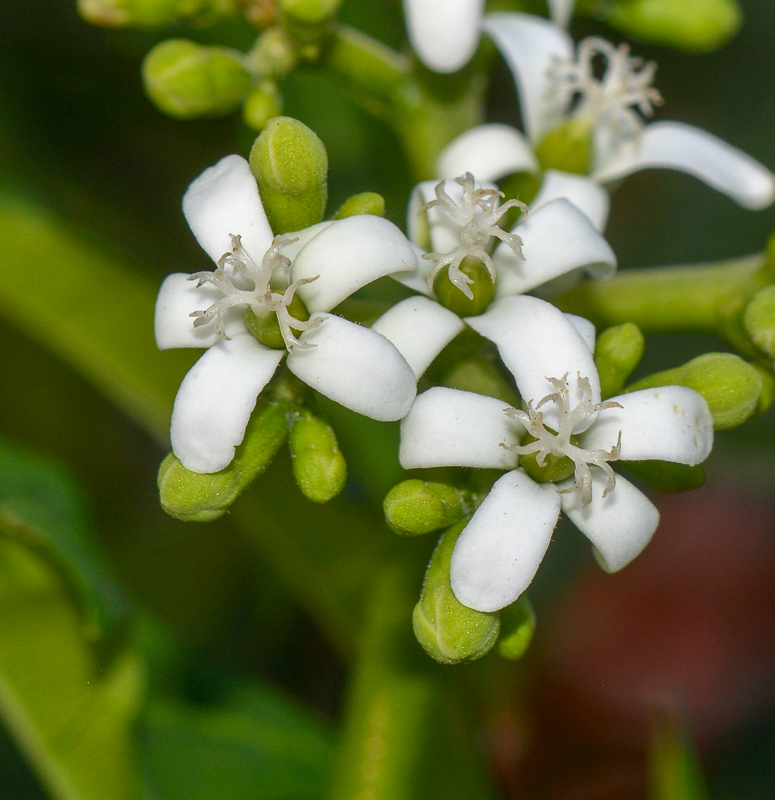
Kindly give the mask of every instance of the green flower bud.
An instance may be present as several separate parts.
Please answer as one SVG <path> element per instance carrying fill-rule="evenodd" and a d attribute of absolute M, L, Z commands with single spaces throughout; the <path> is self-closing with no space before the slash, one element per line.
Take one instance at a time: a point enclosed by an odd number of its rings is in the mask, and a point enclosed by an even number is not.
<path fill-rule="evenodd" d="M 293 463 L 293 471 L 296 482 L 303 494 L 311 501 L 319 503 L 327 502 L 340 493 L 346 483 L 347 467 L 344 458 L 339 449 L 335 433 L 328 423 L 308 412 L 304 412 L 297 417 L 290 430 L 289 441 Z"/>
<path fill-rule="evenodd" d="M 536 156 L 543 169 L 555 169 L 578 174 L 587 174 L 590 168 L 592 153 L 592 131 L 589 125 L 583 120 L 572 118 L 548 133 L 536 148 Z"/>
<path fill-rule="evenodd" d="M 248 126 L 257 131 L 263 130 L 270 120 L 282 113 L 282 97 L 276 84 L 268 80 L 262 81 L 260 85 L 250 91 L 243 105 L 243 119 Z"/>
<path fill-rule="evenodd" d="M 383 506 L 387 523 L 397 533 L 404 535 L 418 535 L 438 530 L 449 526 L 457 522 L 471 510 L 462 492 L 448 485 L 414 479 L 405 481 L 397 485 L 389 492 L 384 501 Z"/>
<path fill-rule="evenodd" d="M 469 299 L 450 279 L 448 275 L 448 268 L 444 267 L 434 279 L 433 289 L 440 303 L 460 316 L 475 316 L 483 313 L 495 296 L 495 285 L 487 268 L 478 258 L 467 257 L 461 262 L 460 271 L 475 281 L 469 287 L 473 294 L 473 299 Z"/>
<path fill-rule="evenodd" d="M 453 664 L 482 657 L 495 645 L 500 628 L 499 612 L 480 612 L 464 606 L 455 598 L 450 585 L 449 573 L 451 556 L 456 542 L 466 523 L 461 522 L 444 533 L 432 557 L 424 582 L 420 600 L 413 611 L 413 627 L 417 640 L 431 657 L 444 664 Z"/>
<path fill-rule="evenodd" d="M 502 656 L 511 660 L 516 660 L 522 657 L 530 645 L 536 625 L 536 615 L 527 594 L 523 594 L 511 605 L 501 610 L 501 633 L 498 643 L 498 653 Z"/>
<path fill-rule="evenodd" d="M 322 220 L 327 199 L 327 184 L 328 162 L 325 147 L 319 138 L 304 124 L 289 117 L 277 117 L 268 123 L 253 145 L 249 159 L 251 168 L 258 182 L 263 204 L 273 231 L 279 233 L 304 229 Z"/>
<path fill-rule="evenodd" d="M 236 450 L 235 459 L 222 471 L 209 474 L 199 474 L 186 469 L 173 454 L 169 454 L 161 464 L 158 476 L 161 505 L 167 513 L 178 519 L 195 522 L 207 522 L 222 516 L 239 495 L 268 465 L 287 436 L 287 423 L 286 418 L 289 408 L 288 403 L 263 403 L 254 411 L 248 424 L 243 442 Z"/>
<path fill-rule="evenodd" d="M 743 323 L 754 345 L 771 358 L 775 358 L 775 285 L 770 285 L 757 292 L 744 311 Z"/>
<path fill-rule="evenodd" d="M 318 39 L 327 33 L 340 7 L 342 0 L 276 0 L 277 5 L 289 36 L 296 41 L 301 42 Z"/>
<path fill-rule="evenodd" d="M 380 195 L 373 192 L 364 192 L 352 196 L 346 200 L 338 210 L 334 216 L 336 220 L 358 215 L 369 215 L 385 217 L 385 199 Z"/>
<path fill-rule="evenodd" d="M 278 79 L 283 77 L 296 65 L 297 57 L 293 44 L 282 27 L 276 26 L 263 32 L 247 56 L 251 71 L 260 76 L 270 79 Z"/>
<path fill-rule="evenodd" d="M 645 482 L 657 491 L 668 493 L 676 493 L 700 488 L 705 483 L 706 477 L 705 467 L 701 464 L 693 466 L 658 460 L 649 460 L 647 461 L 618 461 L 616 465 L 619 465 L 632 476 Z"/>
<path fill-rule="evenodd" d="M 767 412 L 772 406 L 775 401 L 775 375 L 771 369 L 765 369 L 759 365 L 755 365 L 756 370 L 762 378 L 763 382 L 763 389 L 761 394 L 755 411 L 755 415 L 759 415 Z"/>
<path fill-rule="evenodd" d="M 712 414 L 716 431 L 738 427 L 755 413 L 763 387 L 762 377 L 754 367 L 736 355 L 725 353 L 709 353 L 698 357 L 682 366 L 649 376 L 628 387 L 627 391 L 670 385 L 681 385 L 695 390 L 704 397 Z"/>
<path fill-rule="evenodd" d="M 233 112 L 242 101 L 250 86 L 251 79 L 242 62 L 242 56 L 238 51 L 216 47 L 205 47 L 187 40 L 175 39 L 162 42 L 152 49 L 145 58 L 142 68 L 143 79 L 146 92 L 152 101 L 161 111 L 180 119 L 190 119 L 202 116 L 221 116 Z"/>
<path fill-rule="evenodd" d="M 627 34 L 651 43 L 670 46 L 690 52 L 706 52 L 717 49 L 729 41 L 738 30 L 742 22 L 742 13 L 737 0 L 620 0 L 602 11 L 606 22 Z"/>
<path fill-rule="evenodd" d="M 452 369 L 444 375 L 441 385 L 447 387 L 476 393 L 497 398 L 512 406 L 516 405 L 519 401 L 515 393 L 494 363 L 478 355 L 471 358 L 458 361 Z"/>
<path fill-rule="evenodd" d="M 148 28 L 165 26 L 179 19 L 191 16 L 199 12 L 207 5 L 206 0 L 78 0 L 78 11 L 82 18 L 92 24 L 108 27 L 133 27 Z"/>
<path fill-rule="evenodd" d="M 640 362 L 644 352 L 645 340 L 639 328 L 634 323 L 627 323 L 609 328 L 601 333 L 596 342 L 594 359 L 599 373 L 603 398 L 608 398 L 621 393 L 632 372 Z"/>

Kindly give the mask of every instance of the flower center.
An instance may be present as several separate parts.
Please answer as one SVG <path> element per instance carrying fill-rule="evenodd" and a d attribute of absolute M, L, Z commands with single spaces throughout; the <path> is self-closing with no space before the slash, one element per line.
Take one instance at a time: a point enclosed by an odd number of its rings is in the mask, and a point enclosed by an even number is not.
<path fill-rule="evenodd" d="M 652 115 L 655 106 L 662 103 L 661 95 L 652 84 L 657 65 L 654 61 L 645 62 L 640 58 L 630 56 L 628 44 L 622 44 L 618 47 L 599 37 L 589 37 L 579 42 L 576 61 L 557 61 L 550 73 L 555 82 L 556 90 L 567 103 L 569 115 L 579 120 L 586 120 L 592 128 L 601 123 L 607 125 L 616 139 L 623 140 L 637 136 L 643 125 L 643 119 Z M 599 56 L 605 60 L 605 67 L 601 77 L 595 77 L 594 60 Z"/>
<path fill-rule="evenodd" d="M 225 314 L 232 307 L 247 306 L 249 328 L 254 331 L 256 326 L 250 323 L 251 319 L 263 321 L 275 315 L 283 346 L 290 352 L 295 348 L 309 349 L 314 344 L 298 341 L 292 330 L 303 331 L 317 327 L 323 319 L 310 321 L 302 320 L 291 314 L 292 303 L 295 311 L 301 303 L 294 295 L 299 286 L 314 281 L 317 277 L 298 280 L 288 285 L 288 270 L 291 265 L 290 259 L 280 253 L 280 249 L 297 241 L 276 236 L 259 265 L 242 246 L 240 235 L 231 235 L 232 249 L 219 259 L 216 270 L 199 272 L 191 275 L 188 280 L 197 280 L 197 288 L 207 283 L 215 287 L 223 296 L 205 310 L 192 312 L 190 316 L 194 318 L 193 325 L 197 327 L 214 322 L 216 333 L 225 340 L 230 338 L 225 331 Z"/>
<path fill-rule="evenodd" d="M 462 197 L 456 203 L 445 190 L 445 179 L 435 187 L 436 199 L 430 201 L 421 208 L 418 214 L 426 213 L 435 206 L 449 216 L 458 230 L 459 246 L 451 252 L 444 254 L 435 252 L 423 254 L 423 258 L 436 261 L 428 277 L 429 285 L 432 290 L 435 278 L 444 267 L 448 267 L 448 275 L 451 282 L 471 300 L 474 296 L 470 286 L 475 280 L 459 269 L 464 258 L 471 257 L 479 260 L 487 267 L 492 283 L 496 282 L 496 270 L 487 249 L 492 238 L 496 237 L 507 244 L 519 259 L 524 259 L 521 249 L 522 241 L 518 235 L 504 230 L 497 224 L 508 210 L 515 207 L 527 214 L 527 208 L 524 203 L 512 198 L 499 206 L 499 199 L 504 197 L 503 193 L 494 189 L 476 188 L 472 174 L 468 173 L 454 180 L 462 189 Z"/>
<path fill-rule="evenodd" d="M 589 379 L 578 375 L 577 381 L 583 397 L 575 408 L 571 408 L 567 373 L 562 379 L 548 378 L 556 391 L 540 400 L 534 409 L 531 401 L 527 402 L 527 412 L 511 408 L 505 409 L 505 413 L 522 424 L 533 440 L 524 445 L 500 444 L 504 448 L 512 451 L 523 457 L 535 454 L 535 461 L 539 467 L 545 467 L 549 458 L 561 459 L 566 458 L 573 464 L 574 486 L 557 491 L 561 493 L 580 491 L 583 507 L 588 506 L 591 501 L 592 479 L 590 464 L 603 470 L 609 480 L 603 494 L 604 498 L 615 488 L 616 476 L 608 462 L 618 459 L 621 447 L 621 431 L 616 445 L 609 451 L 584 449 L 578 446 L 573 431 L 577 424 L 596 412 L 612 408 L 622 408 L 616 401 L 607 401 L 593 404 Z M 554 403 L 560 414 L 560 424 L 557 432 L 544 426 L 543 413 L 539 409 L 547 403 Z"/>

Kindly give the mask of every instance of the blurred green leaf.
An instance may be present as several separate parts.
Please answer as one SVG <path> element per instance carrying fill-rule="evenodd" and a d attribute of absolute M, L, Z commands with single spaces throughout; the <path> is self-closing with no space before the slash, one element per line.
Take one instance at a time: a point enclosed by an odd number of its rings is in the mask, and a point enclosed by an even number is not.
<path fill-rule="evenodd" d="M 648 764 L 649 787 L 648 800 L 708 800 L 700 763 L 694 748 L 687 722 L 674 710 L 658 709 L 655 718 L 655 723 L 650 744 Z"/>
<path fill-rule="evenodd" d="M 330 735 L 321 721 L 276 690 L 255 686 L 242 686 L 232 693 L 224 707 L 200 707 L 169 702 L 152 704 L 140 724 L 140 750 L 148 797 L 169 800 L 311 800 L 322 796 L 327 782 L 332 747 Z"/>

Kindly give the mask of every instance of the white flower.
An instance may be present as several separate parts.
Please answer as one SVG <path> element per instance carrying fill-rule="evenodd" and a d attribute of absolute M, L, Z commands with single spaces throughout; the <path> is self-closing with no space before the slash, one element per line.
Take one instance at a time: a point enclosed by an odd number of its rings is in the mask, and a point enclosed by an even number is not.
<path fill-rule="evenodd" d="M 409 242 L 393 224 L 375 216 L 357 216 L 338 221 L 321 223 L 298 233 L 273 238 L 248 161 L 235 155 L 224 158 L 194 181 L 184 195 L 183 212 L 198 242 L 218 266 L 213 272 L 171 274 L 162 285 L 157 302 L 155 328 L 159 348 L 192 347 L 209 348 L 184 378 L 175 401 L 171 429 L 172 450 L 188 469 L 202 473 L 218 472 L 229 464 L 242 439 L 257 398 L 287 352 L 287 368 L 309 386 L 354 411 L 379 420 L 397 420 L 405 415 L 416 393 L 414 374 L 396 348 L 379 334 L 328 312 L 361 287 L 380 277 L 409 268 L 416 260 Z M 264 345 L 251 332 L 277 320 L 278 348 Z M 309 315 L 309 320 L 299 318 L 294 299 L 299 297 Z"/>
<path fill-rule="evenodd" d="M 441 266 L 450 265 L 450 278 L 464 296 L 471 293 L 465 274 L 452 270 L 465 257 L 477 258 L 487 265 L 496 298 L 522 294 L 558 278 L 583 270 L 597 278 L 609 277 L 616 270 L 616 257 L 607 242 L 586 216 L 568 200 L 558 199 L 530 212 L 508 233 L 496 226 L 501 213 L 513 205 L 523 206 L 512 200 L 498 208 L 500 194 L 493 184 L 476 184 L 470 174 L 452 181 L 419 183 L 414 189 L 410 199 L 407 224 L 410 238 L 417 247 L 416 268 L 410 272 L 393 274 L 394 278 L 425 296 L 408 298 L 387 311 L 372 327 L 393 342 L 412 367 L 418 379 L 434 358 L 465 326 L 459 316 L 437 303 L 431 281 Z"/>
<path fill-rule="evenodd" d="M 544 182 L 534 206 L 563 195 L 584 207 L 599 204 L 599 184 L 605 184 L 646 168 L 671 168 L 691 174 L 750 209 L 767 207 L 775 198 L 775 176 L 756 160 L 703 130 L 680 122 L 662 121 L 644 126 L 644 120 L 661 99 L 651 83 L 656 65 L 631 57 L 625 44 L 618 48 L 599 38 L 585 39 L 577 49 L 564 29 L 541 18 L 519 13 L 488 14 L 482 26 L 499 48 L 512 71 L 517 86 L 525 134 L 503 124 L 486 124 L 465 132 L 447 147 L 437 162 L 437 173 L 441 178 L 471 170 L 482 180 L 497 180 L 515 172 L 541 173 L 535 151 L 547 134 L 573 119 L 592 130 L 592 160 L 588 178 L 552 170 L 544 172 Z M 606 62 L 602 77 L 594 77 L 593 59 Z M 601 230 L 606 222 L 590 214 Z"/>
<path fill-rule="evenodd" d="M 432 70 L 441 73 L 450 73 L 462 68 L 474 54 L 479 40 L 485 0 L 404 0 L 404 11 L 409 38 L 414 50 L 422 62 Z M 572 15 L 575 0 L 548 0 L 549 9 L 553 20 L 558 24 L 567 25 Z"/>
<path fill-rule="evenodd" d="M 451 562 L 452 591 L 463 604 L 481 611 L 493 611 L 512 603 L 530 584 L 544 555 L 562 510 L 591 541 L 600 565 L 609 572 L 623 568 L 647 545 L 659 522 L 656 508 L 638 489 L 611 469 L 610 461 L 659 459 L 695 466 L 708 456 L 713 442 L 713 421 L 704 398 L 686 387 L 670 386 L 633 392 L 602 402 L 590 345 L 560 311 L 536 297 L 506 297 L 468 324 L 496 343 L 503 361 L 513 374 L 527 411 L 506 407 L 498 399 L 442 387 L 433 388 L 419 396 L 402 424 L 400 458 L 404 469 L 452 466 L 510 470 L 497 480 L 459 538 Z M 539 468 L 546 459 L 567 457 L 567 470 L 558 484 L 535 482 L 520 465 L 519 459 L 534 452 Z"/>

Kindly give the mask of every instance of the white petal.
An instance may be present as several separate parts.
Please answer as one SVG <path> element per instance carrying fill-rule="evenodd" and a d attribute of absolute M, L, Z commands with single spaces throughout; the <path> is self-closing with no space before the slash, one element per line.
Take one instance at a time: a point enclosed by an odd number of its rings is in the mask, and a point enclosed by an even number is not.
<path fill-rule="evenodd" d="M 414 269 L 404 272 L 393 273 L 391 277 L 411 289 L 427 296 L 431 297 L 435 296 L 429 286 L 428 277 L 435 264 L 434 260 L 422 258 L 424 251 L 415 244 L 411 244 L 415 257 L 415 264 Z"/>
<path fill-rule="evenodd" d="M 600 402 L 600 386 L 598 376 L 590 350 L 582 337 L 561 311 L 543 300 L 528 296 L 504 297 L 492 304 L 483 315 L 465 319 L 472 328 L 495 343 L 504 363 L 514 376 L 521 395 L 526 402 L 531 401 L 535 407 L 539 401 L 555 391 L 547 378 L 561 379 L 567 373 L 572 408 L 583 398 L 576 379 L 578 375 L 589 379 L 592 392 L 592 403 Z M 541 408 L 547 425 L 556 429 L 559 423 L 559 416 L 553 403 L 548 403 Z M 576 432 L 584 430 L 595 418 L 591 416 L 577 425 Z"/>
<path fill-rule="evenodd" d="M 713 440 L 713 421 L 705 399 L 695 391 L 682 386 L 667 386 L 641 390 L 611 398 L 623 407 L 600 411 L 596 423 L 582 436 L 581 447 L 592 449 L 608 449 L 615 445 L 621 430 L 621 460 L 640 460 L 657 459 L 692 465 L 700 463 L 709 455 Z"/>
<path fill-rule="evenodd" d="M 215 332 L 213 323 L 202 326 L 195 327 L 191 315 L 193 311 L 204 310 L 224 296 L 208 283 L 199 287 L 184 273 L 174 273 L 166 278 L 158 295 L 155 312 L 155 333 L 157 345 L 161 350 L 185 347 L 196 347 L 207 348 L 217 343 L 221 339 Z M 224 326 L 227 336 L 232 337 L 248 332 L 244 321 L 244 309 L 234 308 L 227 311 Z"/>
<path fill-rule="evenodd" d="M 498 276 L 496 291 L 499 297 L 526 292 L 560 276 L 578 269 L 583 269 L 596 278 L 609 277 L 616 269 L 616 257 L 609 245 L 585 214 L 566 199 L 557 199 L 534 211 L 530 211 L 514 230 L 522 239 L 524 260 L 518 258 L 511 248 L 501 243 L 492 254 Z"/>
<path fill-rule="evenodd" d="M 594 324 L 585 318 L 565 312 L 564 316 L 581 336 L 591 353 L 594 355 L 596 340 L 596 330 Z"/>
<path fill-rule="evenodd" d="M 274 238 L 264 211 L 255 179 L 246 160 L 240 156 L 230 155 L 206 170 L 190 185 L 183 198 L 183 211 L 190 227 L 200 245 L 215 262 L 232 249 L 230 235 L 240 235 L 245 249 L 258 264 Z"/>
<path fill-rule="evenodd" d="M 540 169 L 531 145 L 521 133 L 510 126 L 499 123 L 490 123 L 473 128 L 453 140 L 442 152 L 437 161 L 436 174 L 441 178 L 455 178 L 469 171 L 477 180 L 488 181 L 496 181 L 513 173 L 522 172 L 538 173 Z"/>
<path fill-rule="evenodd" d="M 337 221 L 326 227 L 309 241 L 296 256 L 291 269 L 292 281 L 317 277 L 313 282 L 300 286 L 297 292 L 310 312 L 330 310 L 357 290 L 379 278 L 392 273 L 414 269 L 416 263 L 415 254 L 408 240 L 394 224 L 383 218 L 370 215 L 358 215 Z"/>
<path fill-rule="evenodd" d="M 616 475 L 616 485 L 606 498 L 601 497 L 608 481 L 600 470 L 593 468 L 592 502 L 584 509 L 579 491 L 560 494 L 562 510 L 593 544 L 597 560 L 606 571 L 615 572 L 627 565 L 644 549 L 651 539 L 659 523 L 659 512 L 643 493 L 620 475 Z M 573 485 L 573 479 L 563 483 L 561 489 Z"/>
<path fill-rule="evenodd" d="M 610 201 L 608 191 L 597 182 L 586 176 L 572 174 L 556 170 L 545 170 L 543 177 L 543 181 L 538 193 L 530 205 L 530 210 L 533 211 L 556 199 L 565 198 L 584 213 L 590 219 L 597 230 L 602 232 L 606 224 L 610 207 Z"/>
<path fill-rule="evenodd" d="M 282 235 L 286 238 L 291 240 L 296 239 L 296 241 L 283 247 L 281 253 L 289 259 L 293 263 L 301 250 L 319 233 L 334 224 L 335 220 L 326 220 L 299 231 L 289 232 Z"/>
<path fill-rule="evenodd" d="M 405 17 L 410 41 L 419 58 L 432 70 L 442 73 L 449 73 L 458 70 L 470 60 L 478 43 L 483 0 L 404 0 Z"/>
<path fill-rule="evenodd" d="M 409 364 L 418 379 L 444 347 L 466 326 L 457 315 L 435 302 L 425 297 L 418 296 L 408 298 L 394 306 L 373 324 L 372 329 L 392 342 Z"/>
<path fill-rule="evenodd" d="M 316 345 L 308 349 L 295 349 L 288 357 L 288 367 L 300 379 L 327 397 L 352 410 L 376 420 L 385 421 L 401 419 L 408 411 L 417 392 L 414 373 L 395 347 L 384 337 L 368 329 L 334 315 L 320 313 L 312 316 L 323 320 L 319 326 L 300 335 L 301 341 Z"/>
<path fill-rule="evenodd" d="M 614 156 L 597 167 L 592 177 L 603 182 L 614 180 L 646 168 L 671 168 L 691 174 L 734 200 L 746 208 L 759 209 L 770 205 L 775 198 L 775 176 L 759 162 L 731 145 L 705 131 L 683 123 L 666 121 L 648 125 L 638 139 L 620 148 Z"/>
<path fill-rule="evenodd" d="M 557 60 L 572 60 L 575 50 L 572 40 L 563 29 L 544 19 L 529 14 L 513 13 L 499 13 L 485 16 L 483 28 L 492 38 L 512 71 L 517 87 L 525 129 L 529 139 L 537 144 L 549 130 L 562 122 L 566 104 L 554 90 L 549 70 Z"/>
<path fill-rule="evenodd" d="M 458 539 L 452 556 L 450 574 L 453 592 L 462 604 L 480 611 L 495 611 L 515 601 L 529 586 L 547 549 L 560 512 L 560 500 L 553 484 L 537 484 L 520 470 L 514 470 L 497 481 Z"/>
<path fill-rule="evenodd" d="M 575 0 L 547 0 L 547 2 L 552 20 L 557 24 L 562 26 L 567 27 L 571 19 L 575 3 Z"/>
<path fill-rule="evenodd" d="M 212 473 L 225 468 L 233 460 L 235 447 L 242 442 L 245 430 L 259 393 L 271 378 L 285 351 L 266 349 L 249 333 L 214 345 L 199 359 L 183 380 L 175 401 L 171 425 L 172 450 L 186 468 L 198 473 Z"/>
<path fill-rule="evenodd" d="M 399 460 L 405 469 L 422 468 L 438 466 L 457 466 L 487 468 L 512 469 L 517 465 L 517 454 L 500 446 L 501 443 L 517 443 L 523 429 L 505 414 L 505 409 L 509 407 L 502 401 L 491 397 L 444 387 L 435 387 L 418 396 L 409 413 L 402 422 Z"/>

